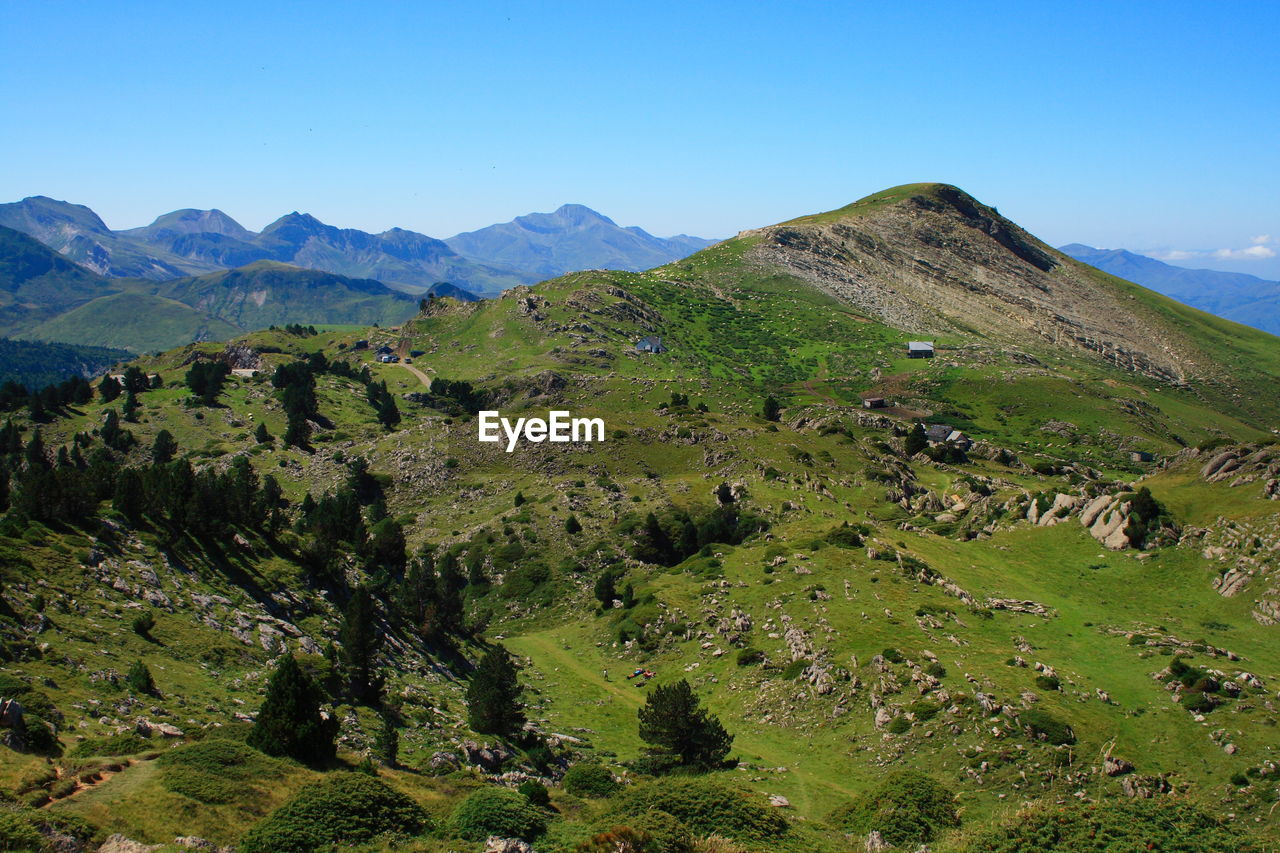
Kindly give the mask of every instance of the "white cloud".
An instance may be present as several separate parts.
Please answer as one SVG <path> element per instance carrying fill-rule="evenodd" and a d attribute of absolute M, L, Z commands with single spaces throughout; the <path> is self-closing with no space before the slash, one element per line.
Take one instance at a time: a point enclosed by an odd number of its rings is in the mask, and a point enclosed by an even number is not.
<path fill-rule="evenodd" d="M 1263 245 L 1259 244 L 1245 249 L 1219 249 L 1213 252 L 1213 257 L 1223 260 L 1258 260 L 1276 257 L 1275 251 Z"/>
<path fill-rule="evenodd" d="M 1210 259 L 1225 261 L 1248 261 L 1267 260 L 1277 257 L 1277 252 L 1267 245 L 1275 242 L 1270 234 L 1262 234 L 1250 238 L 1251 245 L 1245 248 L 1222 248 L 1211 250 L 1194 250 L 1172 249 L 1149 252 L 1150 256 L 1160 260 L 1176 262 Z"/>

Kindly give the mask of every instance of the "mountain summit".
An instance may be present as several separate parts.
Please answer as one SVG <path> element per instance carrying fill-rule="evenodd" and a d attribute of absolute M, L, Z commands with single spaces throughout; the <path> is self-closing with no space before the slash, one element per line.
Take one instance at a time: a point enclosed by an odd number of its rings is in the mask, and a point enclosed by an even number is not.
<path fill-rule="evenodd" d="M 1008 347 L 1044 345 L 1093 353 L 1120 367 L 1178 383 L 1213 372 L 1213 357 L 1195 331 L 1196 312 L 1170 316 L 1175 303 L 1068 258 L 955 186 L 931 183 L 896 186 L 831 212 L 804 217 L 739 235 L 748 245 L 746 259 L 785 271 L 884 323 L 919 335 L 978 334 Z"/>
<path fill-rule="evenodd" d="M 582 269 L 642 270 L 680 259 L 715 242 L 685 235 L 668 238 L 656 237 L 637 227 L 620 227 L 611 219 L 581 204 L 565 204 L 550 213 L 533 213 L 517 217 L 510 222 L 456 235 L 444 241 L 461 255 L 479 261 L 533 272 L 538 278 L 547 278 Z"/>

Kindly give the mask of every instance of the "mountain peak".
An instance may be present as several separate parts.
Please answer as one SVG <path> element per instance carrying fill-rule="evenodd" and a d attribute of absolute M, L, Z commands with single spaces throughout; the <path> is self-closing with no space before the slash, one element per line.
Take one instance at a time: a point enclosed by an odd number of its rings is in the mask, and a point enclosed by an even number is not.
<path fill-rule="evenodd" d="M 204 210 L 200 209 L 187 208 L 173 211 L 159 216 L 148 226 L 121 233 L 135 233 L 147 238 L 153 239 L 163 233 L 172 235 L 189 234 L 217 234 L 245 241 L 252 239 L 253 234 L 224 212 L 217 209 Z"/>
<path fill-rule="evenodd" d="M 560 206 L 550 215 L 574 225 L 596 224 L 617 225 L 612 219 L 584 205 L 575 203 L 568 203 Z M 541 216 L 545 214 L 531 214 L 528 216 Z"/>

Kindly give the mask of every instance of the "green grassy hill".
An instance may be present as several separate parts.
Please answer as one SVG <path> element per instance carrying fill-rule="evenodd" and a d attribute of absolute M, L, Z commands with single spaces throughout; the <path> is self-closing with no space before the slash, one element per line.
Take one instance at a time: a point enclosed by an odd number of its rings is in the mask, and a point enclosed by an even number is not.
<path fill-rule="evenodd" d="M 955 793 L 960 826 L 934 825 L 933 850 L 1046 850 L 1040 815 L 1070 838 L 1124 831 L 1159 850 L 1181 831 L 1203 848 L 1270 849 L 1276 834 L 1277 551 L 1280 547 L 1280 448 L 1275 437 L 1274 338 L 1202 315 L 1054 256 L 1048 272 L 1027 261 L 1040 249 L 988 215 L 931 211 L 934 190 L 910 188 L 829 215 L 750 233 L 655 271 L 575 273 L 480 304 L 438 299 L 397 328 L 262 331 L 138 360 L 162 385 L 139 394 L 132 444 L 103 426 L 122 401 L 92 400 L 38 426 L 47 450 L 82 445 L 88 478 L 125 466 L 147 471 L 161 429 L 176 438 L 178 457 L 211 476 L 249 467 L 281 486 L 280 526 L 245 521 L 202 534 L 218 507 L 184 509 L 185 529 L 164 513 L 129 516 L 112 495 L 75 519 L 5 517 L 0 534 L 6 688 L 57 725 L 61 757 L 0 752 L 0 787 L 51 812 L 153 844 L 191 833 L 231 844 L 307 782 L 378 755 L 384 714 L 399 736 L 398 763 L 375 771 L 436 819 L 436 830 L 394 849 L 482 850 L 451 815 L 475 790 L 538 776 L 552 789 L 538 850 L 572 850 L 595 833 L 643 821 L 631 809 L 673 782 L 647 786 L 636 712 L 655 688 L 685 679 L 732 735 L 738 766 L 682 787 L 674 808 L 702 850 L 849 850 L 872 830 L 896 832 L 891 816 L 852 819 L 892 771 L 913 767 Z M 220 764 L 188 744 L 245 737 L 276 658 L 287 648 L 323 683 L 340 728 L 337 764 L 317 769 L 244 751 Z M 949 274 L 917 273 L 939 292 L 934 360 L 905 358 L 920 329 L 894 296 L 908 272 L 887 265 L 855 295 L 811 262 L 817 238 L 855 244 L 860 221 L 881 259 L 913 254 L 921 216 L 951 217 Z M 960 266 L 982 267 L 984 310 L 1017 293 L 1019 275 L 1057 291 L 1041 272 L 1128 307 L 1123 317 L 1077 310 L 1079 336 L 1067 340 L 1007 318 L 1003 325 L 960 324 Z M 466 697 L 472 664 L 496 642 L 518 655 L 531 736 L 508 739 L 506 760 L 476 749 L 501 739 L 469 730 Z M 604 443 L 501 446 L 476 441 L 479 407 L 513 418 L 561 409 L 606 421 Z M 351 694 L 349 607 L 361 583 L 374 589 L 385 686 L 380 708 Z M 417 561 L 456 568 L 465 612 L 461 631 L 404 605 L 418 588 Z M 565 766 L 600 761 L 624 780 L 624 793 L 593 800 L 560 783 Z M 185 386 L 187 372 L 204 360 L 242 368 L 208 407 Z M 298 392 L 278 389 L 302 371 L 315 383 L 306 447 L 284 446 Z M 912 451 L 920 421 L 961 428 L 974 444 Z M 358 509 L 333 531 L 308 507 L 349 487 Z M 6 457 L 14 507 L 31 506 L 26 467 L 22 452 Z M 147 664 L 159 693 L 140 697 L 123 678 L 136 659 Z M 724 784 L 786 800 L 717 800 Z M 393 429 L 379 422 L 383 382 L 401 417 Z M 1085 345 L 1098 330 L 1126 335 L 1124 347 Z M 661 334 L 667 353 L 638 354 L 635 340 Z M 413 363 L 377 363 L 382 344 Z M 612 577 L 617 601 L 598 600 L 604 574 Z M 119 742 L 143 718 L 152 737 Z M 777 420 L 762 418 L 767 395 L 781 404 Z M 131 627 L 144 610 L 156 617 L 149 632 Z M 1046 293 L 1029 284 L 1027 318 Z M 866 396 L 888 398 L 885 410 L 863 409 Z M 24 446 L 37 426 L 15 417 Z M 69 774 L 104 778 L 66 787 Z M 1194 828 L 1172 815 L 1195 808 Z"/>

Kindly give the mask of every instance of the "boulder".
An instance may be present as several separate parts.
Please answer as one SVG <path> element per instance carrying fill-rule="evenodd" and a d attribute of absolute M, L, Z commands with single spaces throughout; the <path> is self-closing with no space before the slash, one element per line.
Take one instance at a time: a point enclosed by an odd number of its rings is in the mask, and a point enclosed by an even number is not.
<path fill-rule="evenodd" d="M 485 841 L 484 853 L 533 853 L 534 849 L 528 842 L 514 838 L 503 838 L 492 836 Z"/>
<path fill-rule="evenodd" d="M 1115 777 L 1124 775 L 1132 772 L 1135 768 L 1131 762 L 1123 759 L 1108 755 L 1104 760 L 1103 765 L 1103 770 L 1106 775 L 1110 777 Z"/>
<path fill-rule="evenodd" d="M 98 848 L 98 853 L 151 853 L 160 849 L 164 845 L 146 845 L 128 838 L 123 835 L 117 833 L 108 837 Z"/>

